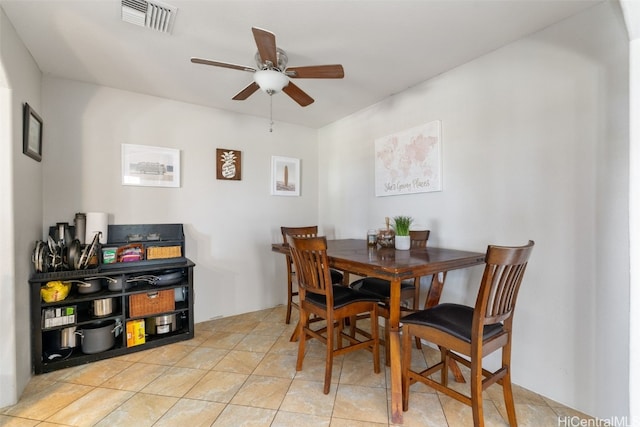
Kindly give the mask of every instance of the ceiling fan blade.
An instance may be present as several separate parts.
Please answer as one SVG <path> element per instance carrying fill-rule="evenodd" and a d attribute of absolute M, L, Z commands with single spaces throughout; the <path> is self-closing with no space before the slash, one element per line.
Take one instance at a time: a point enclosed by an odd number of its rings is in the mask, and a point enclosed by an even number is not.
<path fill-rule="evenodd" d="M 309 105 L 314 102 L 314 99 L 312 98 L 300 88 L 290 81 L 287 86 L 286 86 L 281 90 L 288 95 L 301 106 L 304 107 Z"/>
<path fill-rule="evenodd" d="M 273 66 L 278 66 L 277 57 L 277 52 L 276 45 L 275 34 L 265 30 L 253 26 L 252 30 L 257 47 L 261 58 L 263 62 L 270 61 Z"/>
<path fill-rule="evenodd" d="M 246 99 L 260 88 L 259 87 L 255 82 L 252 82 L 232 98 L 234 100 L 244 100 Z"/>
<path fill-rule="evenodd" d="M 306 66 L 300 67 L 291 67 L 287 68 L 286 73 L 290 78 L 334 78 L 339 79 L 344 77 L 344 70 L 342 65 L 338 64 L 334 64 L 332 65 Z"/>
<path fill-rule="evenodd" d="M 257 70 L 251 67 L 223 62 L 205 59 L 194 57 L 192 57 L 191 60 L 192 63 L 208 65 L 227 68 L 239 70 L 244 71 L 254 72 Z"/>

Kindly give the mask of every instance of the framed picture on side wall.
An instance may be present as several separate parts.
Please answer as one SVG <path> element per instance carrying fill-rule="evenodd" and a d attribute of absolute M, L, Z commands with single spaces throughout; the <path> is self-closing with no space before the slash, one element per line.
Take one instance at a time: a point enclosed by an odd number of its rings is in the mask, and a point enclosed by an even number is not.
<path fill-rule="evenodd" d="M 30 107 L 28 103 L 25 103 L 23 110 L 23 153 L 39 162 L 42 160 L 42 143 L 43 121 L 39 115 Z"/>
<path fill-rule="evenodd" d="M 300 196 L 300 159 L 287 157 L 276 156 L 272 156 L 271 195 L 290 196 Z"/>
<path fill-rule="evenodd" d="M 170 148 L 141 145 L 127 144 L 122 144 L 122 184 L 134 186 L 175 187 L 180 187 L 180 150 Z"/>

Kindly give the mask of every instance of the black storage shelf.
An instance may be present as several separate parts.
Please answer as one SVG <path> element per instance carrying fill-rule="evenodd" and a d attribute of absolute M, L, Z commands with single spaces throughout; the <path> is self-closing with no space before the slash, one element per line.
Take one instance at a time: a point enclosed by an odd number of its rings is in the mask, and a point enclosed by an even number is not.
<path fill-rule="evenodd" d="M 108 264 L 102 264 L 93 269 L 35 273 L 29 279 L 30 289 L 32 351 L 32 366 L 35 374 L 40 374 L 161 346 L 193 338 L 194 334 L 193 310 L 194 306 L 193 277 L 194 262 L 182 256 L 174 258 L 146 260 Z M 45 348 L 45 335 L 49 338 L 65 328 L 74 327 L 78 329 L 102 321 L 114 321 L 122 323 L 123 332 L 115 338 L 115 345 L 110 349 L 95 354 L 83 354 L 78 336 L 77 345 L 73 350 L 60 348 L 61 357 L 50 360 L 44 355 L 53 353 L 51 348 Z M 103 247 L 125 245 L 132 234 L 145 236 L 156 234 L 160 236 L 160 240 L 143 240 L 138 243 L 156 246 L 180 246 L 184 256 L 184 237 L 181 224 L 160 224 L 156 225 L 109 225 L 108 243 Z M 132 282 L 128 288 L 109 292 L 105 283 L 100 291 L 93 293 L 79 293 L 76 281 L 93 277 L 110 277 L 123 276 L 130 278 L 142 275 L 160 275 L 165 271 L 182 270 L 183 277 L 180 282 L 168 285 L 154 285 L 140 281 Z M 176 301 L 174 309 L 142 316 L 129 316 L 129 296 L 163 290 L 173 290 L 177 288 L 186 288 L 183 301 Z M 126 322 L 171 314 L 181 315 L 185 318 L 175 331 L 155 335 L 146 333 L 144 343 L 127 347 Z M 47 282 L 56 280 L 73 282 L 69 295 L 62 301 L 47 303 L 41 300 L 40 290 Z M 70 307 L 75 307 L 75 323 L 43 328 L 43 309 Z M 92 301 L 104 298 L 114 298 L 114 310 L 112 314 L 99 317 L 91 314 Z"/>

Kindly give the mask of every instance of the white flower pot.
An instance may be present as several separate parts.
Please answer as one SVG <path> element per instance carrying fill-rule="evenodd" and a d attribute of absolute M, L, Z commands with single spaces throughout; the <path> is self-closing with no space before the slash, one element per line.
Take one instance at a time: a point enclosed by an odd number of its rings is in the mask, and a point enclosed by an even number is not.
<path fill-rule="evenodd" d="M 396 235 L 395 238 L 395 248 L 398 250 L 409 250 L 411 244 L 410 240 L 410 236 L 400 236 Z"/>

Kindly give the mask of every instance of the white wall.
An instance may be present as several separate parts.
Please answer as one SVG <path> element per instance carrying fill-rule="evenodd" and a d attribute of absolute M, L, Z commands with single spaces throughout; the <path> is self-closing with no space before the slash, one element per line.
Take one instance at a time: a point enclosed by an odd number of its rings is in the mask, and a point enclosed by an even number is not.
<path fill-rule="evenodd" d="M 630 41 L 630 148 L 629 160 L 630 168 L 630 186 L 629 190 L 630 220 L 630 293 L 629 360 L 634 362 L 640 359 L 640 265 L 632 260 L 637 260 L 640 254 L 640 3 L 629 1 L 621 1 Z M 629 383 L 630 419 L 640 425 L 640 368 L 637 363 L 630 363 Z"/>
<path fill-rule="evenodd" d="M 270 307 L 286 302 L 284 259 L 270 252 L 270 243 L 281 240 L 279 228 L 282 224 L 317 223 L 317 131 L 277 122 L 270 134 L 268 120 L 118 90 L 54 78 L 45 77 L 43 81 L 44 112 L 47 118 L 47 139 L 45 148 L 44 227 L 63 221 L 72 222 L 75 212 L 108 212 L 113 224 L 184 223 L 186 239 L 186 256 L 195 261 L 195 322 Z M 134 187 L 121 185 L 121 147 L 123 143 L 177 148 L 181 150 L 182 183 L 180 188 Z M 301 197 L 270 196 L 271 155 L 301 158 L 302 176 Z M 216 181 L 215 159 L 216 147 L 242 151 L 242 181 Z"/>
<path fill-rule="evenodd" d="M 631 41 L 630 53 L 631 59 L 630 72 L 631 96 L 630 115 L 631 119 L 630 140 L 630 220 L 630 258 L 631 262 L 630 301 L 630 331 L 629 335 L 630 345 L 630 360 L 636 362 L 640 357 L 640 267 L 636 261 L 640 255 L 640 124 L 640 37 Z M 640 368 L 637 363 L 630 363 L 630 415 L 632 419 L 640 421 Z"/>
<path fill-rule="evenodd" d="M 27 101 L 36 111 L 40 111 L 40 90 L 41 74 L 35 62 L 23 44 L 1 8 L 0 9 L 0 225 L 0 301 L 4 302 L 0 315 L 0 362 L 0 407 L 15 403 L 31 376 L 29 303 L 27 282 L 30 272 L 30 262 L 33 243 L 41 235 L 42 207 L 42 168 L 41 164 L 22 154 L 22 105 Z"/>
<path fill-rule="evenodd" d="M 628 324 L 629 268 L 628 225 L 628 42 L 618 6 L 607 3 L 500 49 L 326 127 L 320 131 L 319 188 L 320 225 L 335 227 L 337 237 L 364 237 L 367 228 L 381 225 L 384 217 L 406 213 L 431 229 L 430 245 L 484 251 L 488 243 L 520 245 L 533 238 L 536 245 L 521 293 L 515 321 L 513 376 L 515 383 L 597 417 L 628 415 Z M 444 188 L 443 192 L 375 198 L 374 193 L 374 139 L 432 121 L 442 120 Z M 450 273 L 442 300 L 473 303 L 482 268 Z"/>

